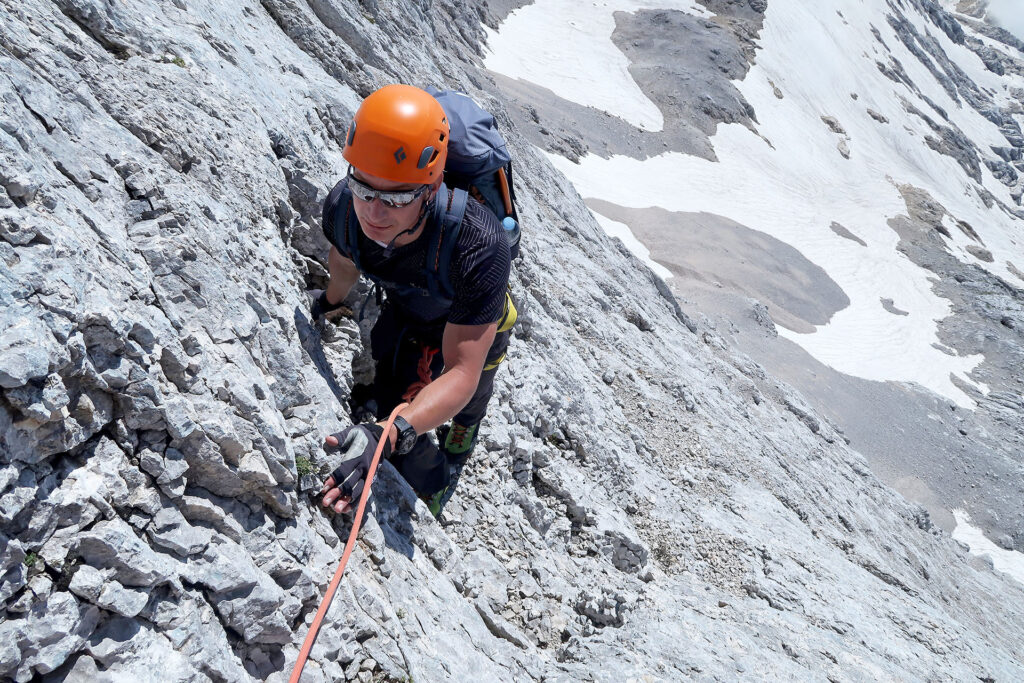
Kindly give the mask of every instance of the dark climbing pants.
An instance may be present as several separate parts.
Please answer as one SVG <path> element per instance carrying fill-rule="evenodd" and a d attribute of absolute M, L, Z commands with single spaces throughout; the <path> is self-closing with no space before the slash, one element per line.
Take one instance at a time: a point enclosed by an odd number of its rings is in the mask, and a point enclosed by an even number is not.
<path fill-rule="evenodd" d="M 375 363 L 375 375 L 371 393 L 377 405 L 377 420 L 385 420 L 398 403 L 412 399 L 410 394 L 441 375 L 445 366 L 441 347 L 443 328 L 421 329 L 406 325 L 396 314 L 393 308 L 385 305 L 371 332 L 371 353 Z M 426 434 L 421 434 L 412 449 L 406 454 L 392 456 L 391 462 L 420 496 L 427 497 L 447 487 L 449 480 L 449 470 L 446 457 Z M 489 352 L 479 383 L 470 401 L 452 420 L 457 423 L 468 426 L 479 423 L 486 414 L 488 403 L 492 394 L 495 375 L 509 343 L 509 331 L 497 334 Z"/>

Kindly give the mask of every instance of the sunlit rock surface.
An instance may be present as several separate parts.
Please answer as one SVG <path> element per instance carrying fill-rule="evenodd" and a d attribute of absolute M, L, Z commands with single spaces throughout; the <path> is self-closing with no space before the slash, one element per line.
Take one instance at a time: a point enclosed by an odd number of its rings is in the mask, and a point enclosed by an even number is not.
<path fill-rule="evenodd" d="M 709 677 L 1022 679 L 1023 588 L 975 561 L 921 511 L 881 484 L 828 420 L 730 345 L 698 310 L 680 308 L 662 281 L 602 231 L 569 183 L 517 133 L 478 57 L 488 8 L 447 3 L 137 2 L 4 2 L 0 14 L 0 538 L 0 678 L 59 680 L 286 680 L 346 537 L 349 520 L 324 515 L 309 494 L 329 462 L 319 449 L 324 435 L 347 424 L 348 388 L 367 371 L 359 324 L 350 318 L 323 330 L 310 326 L 305 290 L 323 282 L 326 244 L 319 232 L 319 202 L 344 170 L 339 144 L 359 97 L 394 80 L 464 88 L 496 111 L 512 143 L 525 231 L 524 258 L 515 266 L 514 293 L 522 315 L 479 446 L 439 524 L 388 464 L 382 467 L 362 537 L 306 669 L 306 680 L 553 680 Z"/>

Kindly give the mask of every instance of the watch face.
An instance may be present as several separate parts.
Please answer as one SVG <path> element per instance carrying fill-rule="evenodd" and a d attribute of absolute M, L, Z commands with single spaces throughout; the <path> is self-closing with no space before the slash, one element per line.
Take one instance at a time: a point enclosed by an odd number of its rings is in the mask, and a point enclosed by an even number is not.
<path fill-rule="evenodd" d="M 412 449 L 416 439 L 416 435 L 414 431 L 410 431 L 401 435 L 398 445 L 398 451 L 404 454 Z"/>

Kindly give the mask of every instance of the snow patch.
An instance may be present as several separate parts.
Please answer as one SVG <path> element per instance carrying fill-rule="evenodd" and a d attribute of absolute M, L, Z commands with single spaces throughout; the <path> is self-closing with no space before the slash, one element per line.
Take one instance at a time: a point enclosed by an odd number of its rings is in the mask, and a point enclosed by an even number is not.
<path fill-rule="evenodd" d="M 983 557 L 988 557 L 992 562 L 995 569 L 1006 574 L 1024 585 L 1024 553 L 1003 549 L 988 539 L 980 529 L 971 525 L 969 515 L 963 510 L 956 509 L 952 511 L 957 524 L 952 533 L 954 539 L 966 544 L 972 554 Z"/>
<path fill-rule="evenodd" d="M 650 255 L 650 250 L 637 239 L 626 224 L 612 220 L 592 210 L 592 214 L 607 234 L 621 240 L 627 249 L 643 261 L 656 274 L 664 280 L 671 278 L 672 274 L 666 267 L 654 261 Z"/>
<path fill-rule="evenodd" d="M 982 356 L 950 357 L 930 345 L 937 339 L 937 321 L 950 314 L 950 303 L 931 293 L 930 273 L 916 266 L 896 250 L 897 236 L 876 212 L 882 204 L 891 216 L 905 210 L 897 190 L 880 176 L 847 177 L 827 161 L 809 169 L 799 157 L 776 153 L 741 125 L 721 126 L 715 141 L 720 164 L 673 152 L 642 161 L 619 155 L 606 160 L 590 155 L 578 166 L 559 156 L 549 156 L 553 164 L 572 179 L 583 197 L 594 197 L 633 209 L 659 206 L 670 211 L 718 213 L 797 247 L 810 261 L 821 266 L 847 295 L 852 303 L 812 334 L 799 334 L 780 327 L 779 334 L 801 345 L 821 361 L 845 373 L 874 380 L 916 382 L 968 408 L 975 404 L 949 379 L 952 374 L 969 383 L 967 373 L 979 363 Z M 851 228 L 869 244 L 866 248 L 834 234 L 829 227 L 833 220 Z M 894 317 L 877 304 L 880 298 L 892 298 L 910 315 Z M 799 131 L 791 129 L 794 138 L 779 148 L 796 145 Z M 761 145 L 752 149 L 747 142 L 751 137 Z"/>
<path fill-rule="evenodd" d="M 497 33 L 484 25 L 489 51 L 483 62 L 487 69 L 515 79 L 521 79 L 549 89 L 561 98 L 610 113 L 644 130 L 661 131 L 664 124 L 662 113 L 640 88 L 629 72 L 629 60 L 612 41 L 615 25 L 614 12 L 621 11 L 633 13 L 643 9 L 674 9 L 708 17 L 708 11 L 691 0 L 604 0 L 585 2 L 574 0 L 538 0 L 533 4 L 514 10 L 499 27 Z"/>

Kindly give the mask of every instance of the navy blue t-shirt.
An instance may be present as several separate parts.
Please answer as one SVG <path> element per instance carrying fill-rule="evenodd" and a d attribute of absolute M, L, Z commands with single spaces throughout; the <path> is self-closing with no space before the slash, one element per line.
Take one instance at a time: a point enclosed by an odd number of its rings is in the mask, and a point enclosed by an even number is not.
<path fill-rule="evenodd" d="M 475 200 L 469 200 L 451 259 L 449 278 L 454 294 L 450 308 L 441 318 L 451 323 L 463 325 L 481 325 L 498 321 L 504 312 L 505 298 L 511 267 L 510 249 L 502 227 L 492 212 Z M 358 230 L 357 235 L 361 271 L 374 276 L 385 282 L 427 289 L 425 265 L 430 246 L 424 236 L 433 233 L 429 224 L 415 241 L 407 245 L 392 248 L 388 255 L 385 249 Z M 332 189 L 324 203 L 322 225 L 325 236 L 345 258 L 353 258 L 345 246 L 344 234 L 335 234 L 335 217 L 339 202 L 348 197 L 345 178 Z M 439 322 L 436 309 L 430 312 L 416 310 L 415 297 L 407 297 L 385 285 L 389 303 L 395 304 L 411 317 L 423 322 Z M 447 199 L 439 194 L 438 200 Z M 353 212 L 350 220 L 356 220 Z"/>

